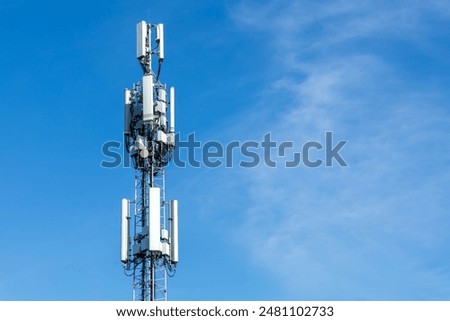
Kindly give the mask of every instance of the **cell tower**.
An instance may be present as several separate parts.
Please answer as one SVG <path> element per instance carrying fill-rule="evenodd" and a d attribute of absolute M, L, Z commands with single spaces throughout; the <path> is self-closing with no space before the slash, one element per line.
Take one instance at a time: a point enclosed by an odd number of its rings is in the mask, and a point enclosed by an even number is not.
<path fill-rule="evenodd" d="M 178 259 L 178 200 L 165 201 L 165 168 L 171 160 L 175 147 L 175 90 L 171 86 L 168 98 L 166 85 L 160 82 L 160 72 L 164 57 L 164 24 L 149 24 L 142 20 L 137 24 L 137 58 L 143 70 L 143 76 L 140 82 L 133 84 L 133 89 L 125 89 L 124 137 L 126 148 L 133 162 L 135 171 L 134 180 L 134 200 L 122 199 L 121 234 L 121 261 L 127 275 L 133 277 L 133 301 L 167 300 L 167 277 L 174 275 Z"/>

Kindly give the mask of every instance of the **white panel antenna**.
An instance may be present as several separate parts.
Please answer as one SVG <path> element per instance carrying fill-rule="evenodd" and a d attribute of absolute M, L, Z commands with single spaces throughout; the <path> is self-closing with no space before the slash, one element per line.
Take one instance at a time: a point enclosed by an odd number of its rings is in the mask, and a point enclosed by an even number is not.
<path fill-rule="evenodd" d="M 124 104 L 124 134 L 129 135 L 131 132 L 130 124 L 131 120 L 131 116 L 132 98 L 132 94 L 130 90 L 129 89 L 125 89 L 124 96 L 125 99 Z"/>
<path fill-rule="evenodd" d="M 172 87 L 170 89 L 170 120 L 169 131 L 170 133 L 174 133 L 175 131 L 175 89 L 176 88 Z"/>
<path fill-rule="evenodd" d="M 143 122 L 152 121 L 154 117 L 153 108 L 154 103 L 153 100 L 153 75 L 149 74 L 151 75 L 144 75 L 143 78 Z"/>
<path fill-rule="evenodd" d="M 130 239 L 129 237 L 130 211 L 129 200 L 124 198 L 123 200 L 122 198 L 122 204 L 121 227 L 121 262 L 125 264 L 128 262 L 129 248 Z"/>
<path fill-rule="evenodd" d="M 137 24 L 137 58 L 139 59 L 147 55 L 149 43 L 148 36 L 148 29 L 146 21 L 142 21 Z"/>
<path fill-rule="evenodd" d="M 157 24 L 157 34 L 156 41 L 159 45 L 159 61 L 163 61 L 164 59 L 164 25 L 162 24 Z"/>
<path fill-rule="evenodd" d="M 177 263 L 179 258 L 178 257 L 178 201 L 173 199 L 170 203 L 170 208 L 171 236 L 170 250 L 171 254 L 171 262 L 173 263 Z"/>
<path fill-rule="evenodd" d="M 149 211 L 149 247 L 150 251 L 161 251 L 161 233 L 160 235 L 161 228 L 160 221 L 161 213 L 161 209 L 160 188 L 155 187 L 151 187 L 149 191 L 150 200 Z"/>

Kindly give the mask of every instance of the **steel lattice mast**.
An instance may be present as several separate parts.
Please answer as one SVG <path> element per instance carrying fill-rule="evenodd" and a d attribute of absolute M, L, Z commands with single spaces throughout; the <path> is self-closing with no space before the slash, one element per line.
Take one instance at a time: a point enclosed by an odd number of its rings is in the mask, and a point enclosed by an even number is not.
<path fill-rule="evenodd" d="M 167 300 L 167 277 L 174 275 L 178 258 L 178 204 L 177 200 L 165 201 L 165 168 L 171 160 L 175 145 L 175 91 L 171 86 L 168 98 L 166 85 L 160 82 L 161 66 L 164 60 L 164 31 L 163 24 L 149 24 L 142 21 L 137 24 L 137 58 L 143 70 L 142 80 L 134 84 L 132 89 L 125 89 L 124 139 L 127 151 L 132 159 L 135 170 L 134 200 L 122 199 L 121 261 L 127 274 L 133 276 L 133 300 L 142 301 Z"/>

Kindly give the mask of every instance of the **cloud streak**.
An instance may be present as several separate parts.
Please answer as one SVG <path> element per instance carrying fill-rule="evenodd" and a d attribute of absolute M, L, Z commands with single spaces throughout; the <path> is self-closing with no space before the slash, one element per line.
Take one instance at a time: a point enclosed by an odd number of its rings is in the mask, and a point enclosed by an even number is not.
<path fill-rule="evenodd" d="M 450 188 L 448 133 L 450 116 L 447 106 L 448 96 L 439 85 L 421 87 L 419 83 L 430 76 L 419 66 L 436 62 L 433 49 L 416 62 L 418 68 L 410 71 L 395 59 L 402 60 L 401 48 L 392 53 L 390 45 L 398 43 L 417 53 L 440 46 L 427 38 L 430 33 L 439 31 L 439 26 L 428 21 L 435 19 L 448 26 L 449 6 L 438 0 L 428 4 L 426 8 L 419 4 L 409 5 L 405 2 L 369 2 L 360 5 L 350 1 L 341 1 L 331 4 L 304 2 L 284 3 L 270 1 L 262 5 L 255 2 L 242 2 L 230 12 L 237 25 L 248 28 L 249 32 L 263 33 L 268 45 L 266 49 L 276 52 L 273 59 L 275 80 L 261 96 L 271 96 L 281 105 L 287 106 L 275 121 L 262 121 L 257 125 L 261 133 L 271 131 L 278 140 L 295 140 L 298 146 L 307 139 L 322 140 L 325 130 L 332 130 L 337 138 L 351 141 L 343 152 L 350 168 L 286 169 L 268 169 L 263 167 L 243 173 L 249 187 L 249 203 L 235 240 L 246 248 L 255 265 L 262 266 L 281 282 L 279 299 L 368 299 L 375 300 L 450 299 L 450 272 L 448 268 L 450 219 L 448 215 L 449 203 L 444 194 Z M 261 104 L 265 112 L 274 106 Z M 403 76 L 408 72 L 421 79 Z"/>

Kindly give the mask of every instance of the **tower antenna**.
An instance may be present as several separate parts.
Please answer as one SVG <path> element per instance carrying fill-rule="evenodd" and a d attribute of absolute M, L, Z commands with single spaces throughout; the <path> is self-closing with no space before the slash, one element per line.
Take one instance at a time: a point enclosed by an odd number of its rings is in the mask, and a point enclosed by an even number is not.
<path fill-rule="evenodd" d="M 174 275 L 178 261 L 178 200 L 165 201 L 165 168 L 172 159 L 175 148 L 175 91 L 172 86 L 167 95 L 167 86 L 160 81 L 161 66 L 164 61 L 164 24 L 150 24 L 142 21 L 137 24 L 137 58 L 143 71 L 142 80 L 132 85 L 132 89 L 125 88 L 124 139 L 126 149 L 133 162 L 134 170 L 134 199 L 122 199 L 121 232 L 121 261 L 127 275 L 133 275 L 133 301 L 144 301 L 167 300 L 167 277 Z M 158 66 L 154 70 L 153 65 Z"/>

